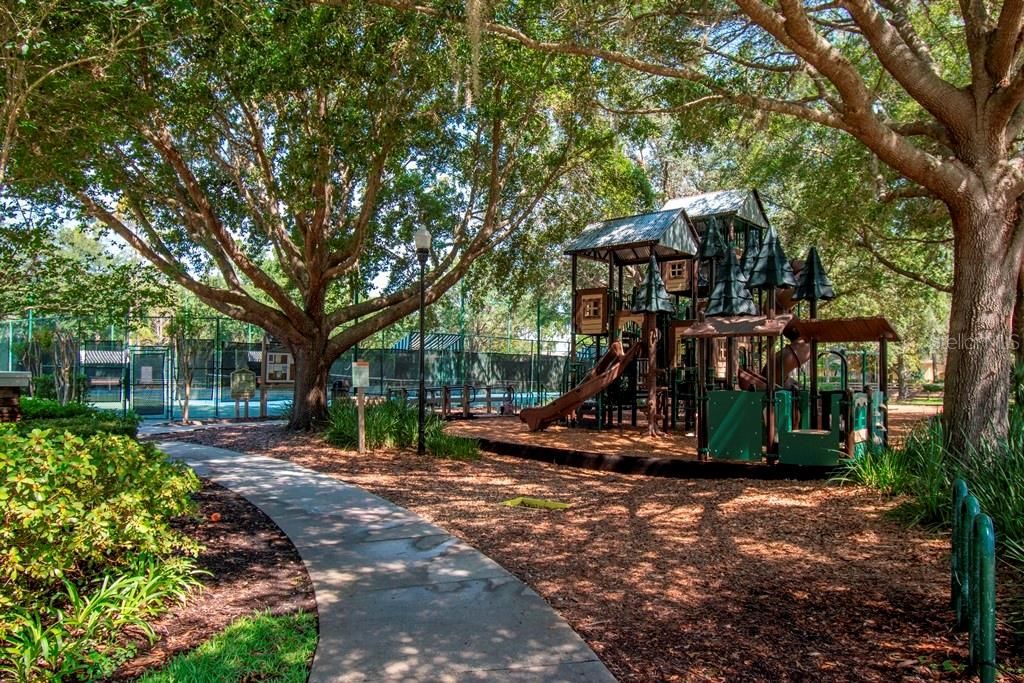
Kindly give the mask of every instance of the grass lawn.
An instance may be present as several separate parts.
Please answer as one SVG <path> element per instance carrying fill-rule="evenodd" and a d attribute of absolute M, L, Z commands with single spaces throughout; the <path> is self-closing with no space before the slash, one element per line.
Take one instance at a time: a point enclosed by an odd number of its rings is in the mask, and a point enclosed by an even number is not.
<path fill-rule="evenodd" d="M 186 681 L 227 682 L 258 680 L 303 683 L 307 680 L 311 660 L 317 644 L 317 628 L 315 616 L 307 612 L 280 616 L 263 613 L 239 619 L 222 632 L 193 651 L 177 656 L 161 669 L 148 673 L 140 679 L 140 683 L 181 683 Z"/>

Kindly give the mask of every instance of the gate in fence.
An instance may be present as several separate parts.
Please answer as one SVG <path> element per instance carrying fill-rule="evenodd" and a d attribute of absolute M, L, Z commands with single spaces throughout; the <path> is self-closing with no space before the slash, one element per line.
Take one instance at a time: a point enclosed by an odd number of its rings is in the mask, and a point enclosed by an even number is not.
<path fill-rule="evenodd" d="M 132 409 L 141 417 L 162 417 L 166 414 L 169 401 L 167 375 L 168 352 L 166 348 L 157 347 L 131 349 L 130 356 L 130 397 Z"/>
<path fill-rule="evenodd" d="M 966 483 L 958 479 L 953 486 L 953 527 L 951 545 L 951 600 L 957 627 L 969 633 L 969 660 L 971 669 L 979 674 L 982 683 L 994 683 L 996 674 L 996 651 L 995 647 L 996 605 L 995 533 L 991 517 L 981 512 L 978 500 L 969 493 Z"/>

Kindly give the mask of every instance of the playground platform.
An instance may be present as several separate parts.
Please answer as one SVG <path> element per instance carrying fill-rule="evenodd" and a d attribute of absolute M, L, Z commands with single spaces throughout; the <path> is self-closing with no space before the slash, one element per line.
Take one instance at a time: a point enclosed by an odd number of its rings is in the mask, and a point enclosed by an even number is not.
<path fill-rule="evenodd" d="M 835 468 L 779 465 L 725 461 L 702 462 L 697 459 L 696 438 L 677 432 L 671 432 L 661 437 L 649 437 L 647 426 L 641 415 L 638 426 L 616 426 L 604 429 L 572 428 L 562 425 L 553 425 L 542 431 L 531 432 L 517 416 L 475 415 L 471 419 L 452 420 L 447 427 L 450 433 L 477 439 L 485 451 L 562 465 L 622 473 L 684 478 L 743 477 L 762 479 L 816 479 L 829 476 Z M 893 404 L 890 408 L 891 439 L 898 443 L 919 423 L 937 414 L 938 406 Z"/>

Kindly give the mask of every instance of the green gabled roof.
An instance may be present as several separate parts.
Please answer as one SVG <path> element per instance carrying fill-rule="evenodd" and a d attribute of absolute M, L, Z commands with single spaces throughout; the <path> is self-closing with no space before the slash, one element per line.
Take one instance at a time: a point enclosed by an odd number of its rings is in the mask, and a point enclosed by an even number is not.
<path fill-rule="evenodd" d="M 643 283 L 634 290 L 631 311 L 635 313 L 656 313 L 660 312 L 675 313 L 676 307 L 672 298 L 667 292 L 654 255 L 651 254 L 647 274 Z"/>
<path fill-rule="evenodd" d="M 756 315 L 756 310 L 750 292 L 745 285 L 743 275 L 733 249 L 728 249 L 705 312 L 706 316 L 728 317 L 746 315 Z"/>
<path fill-rule="evenodd" d="M 707 228 L 701 240 L 698 256 L 700 260 L 720 259 L 725 256 L 726 252 L 731 251 L 729 246 L 722 234 L 720 224 L 717 218 L 712 217 L 708 219 Z"/>
<path fill-rule="evenodd" d="M 793 300 L 810 300 L 827 301 L 835 298 L 833 286 L 825 270 L 815 247 L 811 247 L 804 265 L 799 274 Z"/>
<path fill-rule="evenodd" d="M 670 199 L 662 206 L 663 210 L 681 208 L 685 211 L 692 222 L 696 224 L 712 216 L 737 217 L 762 228 L 767 228 L 769 224 L 759 195 L 757 190 L 731 189 L 692 195 Z"/>
<path fill-rule="evenodd" d="M 783 250 L 774 228 L 769 228 L 765 236 L 753 267 L 748 278 L 747 286 L 751 288 L 767 288 L 771 287 L 788 288 L 795 287 L 796 283 L 792 268 Z"/>
<path fill-rule="evenodd" d="M 698 240 L 692 225 L 682 209 L 673 209 L 607 220 L 589 225 L 566 249 L 565 253 L 605 262 L 613 258 L 618 264 L 641 264 L 647 261 L 652 254 L 662 258 L 696 255 L 698 248 Z"/>

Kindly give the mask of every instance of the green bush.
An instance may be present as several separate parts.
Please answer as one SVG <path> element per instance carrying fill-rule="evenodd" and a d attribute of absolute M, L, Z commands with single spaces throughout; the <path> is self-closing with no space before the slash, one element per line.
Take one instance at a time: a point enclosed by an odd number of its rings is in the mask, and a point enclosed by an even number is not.
<path fill-rule="evenodd" d="M 17 423 L 17 430 L 25 436 L 34 430 L 47 430 L 56 435 L 66 432 L 85 438 L 99 434 L 109 434 L 136 438 L 140 420 L 133 412 L 123 416 L 119 413 L 112 411 L 101 411 L 96 414 L 89 414 L 73 417 L 47 419 L 27 420 Z"/>
<path fill-rule="evenodd" d="M 55 399 L 24 397 L 20 401 L 21 419 L 28 420 L 76 417 L 95 414 L 99 411 L 83 403 L 70 403 L 62 405 Z"/>
<path fill-rule="evenodd" d="M 365 406 L 365 431 L 366 447 L 370 450 L 384 448 L 408 448 L 416 445 L 418 434 L 418 407 L 399 401 L 385 401 Z M 479 457 L 477 442 L 473 439 L 449 435 L 444 430 L 444 421 L 436 415 L 428 414 L 425 426 L 425 440 L 428 451 L 436 456 L 464 459 Z M 345 448 L 356 448 L 358 444 L 358 431 L 357 410 L 354 400 L 336 401 L 331 408 L 329 423 L 325 432 L 326 441 Z"/>
<path fill-rule="evenodd" d="M 922 385 L 923 391 L 928 392 L 940 392 L 944 391 L 944 383 L 926 383 Z"/>
<path fill-rule="evenodd" d="M 17 606 L 6 612 L 0 620 L 0 677 L 21 681 L 95 680 L 110 675 L 119 664 L 131 656 L 133 650 L 119 643 L 121 633 L 129 627 L 153 641 L 156 636 L 147 619 L 159 613 L 171 602 L 182 602 L 199 584 L 193 562 L 182 557 L 160 562 L 149 556 L 139 555 L 125 567 L 83 583 L 82 590 L 69 580 L 64 581 L 61 590 L 29 607 Z"/>
<path fill-rule="evenodd" d="M 22 603 L 60 586 L 63 580 L 87 576 L 111 566 L 123 565 L 139 552 L 163 557 L 180 550 L 194 550 L 193 543 L 170 528 L 169 519 L 192 510 L 191 495 L 200 485 L 193 472 L 181 464 L 171 463 L 152 444 L 141 444 L 127 437 L 104 434 L 84 438 L 67 433 L 58 436 L 37 429 L 25 436 L 6 425 L 0 429 L 0 506 L 3 523 L 0 534 L 0 610 L 9 598 Z"/>
<path fill-rule="evenodd" d="M 0 674 L 20 680 L 60 680 L 66 677 L 91 678 L 107 673 L 124 653 L 114 645 L 121 629 L 131 625 L 147 632 L 142 621 L 170 599 L 180 599 L 195 582 L 193 563 L 183 557 L 198 550 L 194 542 L 170 528 L 170 519 L 193 510 L 191 495 L 200 486 L 197 477 L 183 465 L 171 463 L 152 446 L 127 437 L 102 433 L 87 438 L 63 431 L 33 430 L 25 436 L 12 425 L 0 425 L 0 654 Z"/>

